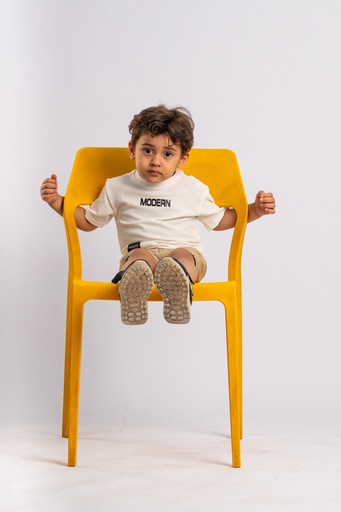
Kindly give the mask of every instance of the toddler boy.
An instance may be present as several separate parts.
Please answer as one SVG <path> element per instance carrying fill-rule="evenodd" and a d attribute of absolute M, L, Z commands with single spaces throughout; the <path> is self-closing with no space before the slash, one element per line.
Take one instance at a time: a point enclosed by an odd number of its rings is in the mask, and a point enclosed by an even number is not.
<path fill-rule="evenodd" d="M 189 323 L 193 283 L 201 281 L 206 271 L 206 264 L 196 223 L 197 219 L 210 230 L 225 230 L 234 227 L 237 217 L 233 209 L 220 207 L 215 204 L 207 186 L 192 176 L 188 176 L 181 171 L 187 160 L 193 144 L 194 123 L 189 112 L 181 107 L 169 109 L 162 104 L 143 110 L 133 118 L 129 126 L 131 137 L 128 146 L 129 155 L 135 162 L 136 168 L 130 173 L 107 180 L 99 196 L 91 205 L 77 208 L 75 212 L 76 225 L 80 230 L 89 231 L 105 225 L 114 217 L 116 223 L 119 243 L 122 254 L 119 271 L 113 279 L 113 283 L 119 283 L 122 322 L 128 325 L 144 324 L 148 318 L 148 298 L 155 283 L 163 300 L 163 314 L 166 321 L 173 324 Z M 265 215 L 275 213 L 275 201 L 272 193 L 259 192 L 249 207 L 248 223 Z M 63 215 L 63 197 L 58 192 L 57 178 L 54 173 L 50 178 L 44 180 L 41 187 L 41 196 L 58 214 Z"/>

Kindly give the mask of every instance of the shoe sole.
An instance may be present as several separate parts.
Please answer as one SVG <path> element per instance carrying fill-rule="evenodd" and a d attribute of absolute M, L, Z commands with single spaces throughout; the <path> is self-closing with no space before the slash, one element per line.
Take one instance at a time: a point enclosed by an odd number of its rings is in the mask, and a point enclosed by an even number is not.
<path fill-rule="evenodd" d="M 190 296 L 189 279 L 181 267 L 170 257 L 165 257 L 157 264 L 155 272 L 155 284 L 163 300 L 163 316 L 168 323 L 175 324 L 187 324 L 190 320 L 190 309 L 191 305 L 190 300 Z"/>
<path fill-rule="evenodd" d="M 142 261 L 138 261 L 130 266 L 123 275 L 119 287 L 119 291 L 121 306 L 121 319 L 124 324 L 129 325 L 140 325 L 146 323 L 148 319 L 148 298 L 153 288 L 153 274 L 148 264 Z"/>

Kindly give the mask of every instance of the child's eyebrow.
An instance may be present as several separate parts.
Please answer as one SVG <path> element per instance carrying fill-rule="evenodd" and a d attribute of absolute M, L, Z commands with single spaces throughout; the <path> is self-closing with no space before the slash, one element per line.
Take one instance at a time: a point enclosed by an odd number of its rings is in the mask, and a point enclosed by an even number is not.
<path fill-rule="evenodd" d="M 174 150 L 176 147 L 175 143 L 174 145 L 168 146 L 164 146 L 163 149 L 166 150 Z M 152 148 L 156 148 L 154 147 L 156 146 L 151 143 L 148 142 L 140 144 L 143 146 L 151 147 Z"/>
<path fill-rule="evenodd" d="M 152 144 L 147 142 L 145 143 L 140 144 L 143 146 L 145 146 L 156 147 Z"/>

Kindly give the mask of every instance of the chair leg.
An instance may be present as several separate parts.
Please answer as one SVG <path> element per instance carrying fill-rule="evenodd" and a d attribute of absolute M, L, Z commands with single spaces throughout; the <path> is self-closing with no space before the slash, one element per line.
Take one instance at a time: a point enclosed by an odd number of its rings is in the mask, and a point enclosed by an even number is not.
<path fill-rule="evenodd" d="M 68 299 L 67 309 L 66 326 L 66 333 L 65 350 L 64 373 L 64 382 L 63 405 L 62 430 L 62 436 L 68 439 L 69 433 L 69 419 L 70 397 L 70 356 L 71 336 L 72 314 L 72 302 L 69 296 Z"/>
<path fill-rule="evenodd" d="M 239 395 L 238 399 L 239 409 L 239 423 L 240 439 L 244 438 L 243 437 L 243 365 L 242 342 L 242 314 L 241 293 L 238 300 L 237 298 L 236 319 L 236 341 L 237 345 L 238 367 L 238 391 Z"/>
<path fill-rule="evenodd" d="M 241 466 L 240 444 L 240 403 L 240 393 L 239 365 L 237 331 L 238 333 L 235 305 L 231 303 L 225 306 L 226 330 L 227 355 L 228 363 L 228 376 L 229 392 L 230 414 L 231 441 L 232 459 L 232 466 L 237 468 Z"/>
<path fill-rule="evenodd" d="M 69 391 L 68 430 L 68 466 L 75 466 L 77 461 L 78 426 L 79 407 L 80 385 L 81 358 L 82 338 L 83 310 L 83 303 L 75 303 L 72 309 L 72 322 L 70 328 L 69 361 L 69 383 L 68 387 Z"/>

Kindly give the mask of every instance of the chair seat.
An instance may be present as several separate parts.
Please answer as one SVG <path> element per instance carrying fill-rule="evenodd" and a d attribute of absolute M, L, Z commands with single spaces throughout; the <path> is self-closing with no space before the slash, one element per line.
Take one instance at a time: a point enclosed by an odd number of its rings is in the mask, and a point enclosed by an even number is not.
<path fill-rule="evenodd" d="M 78 295 L 82 301 L 84 303 L 90 300 L 119 300 L 119 285 L 108 282 L 88 281 L 79 279 L 75 279 L 73 283 L 74 289 L 74 293 Z M 230 293 L 235 293 L 235 282 L 203 282 L 194 284 L 193 301 L 219 301 L 224 303 L 227 300 Z M 161 296 L 154 284 L 152 292 L 148 300 L 151 301 L 162 301 Z"/>

